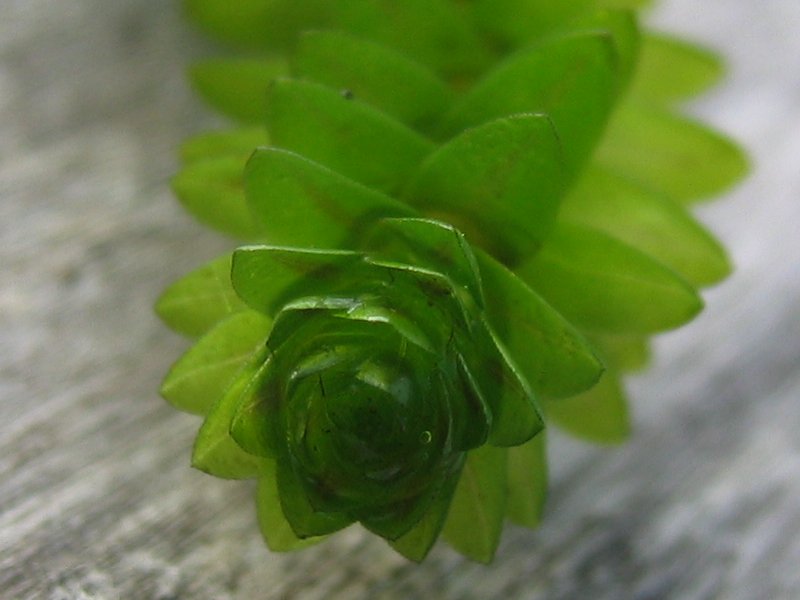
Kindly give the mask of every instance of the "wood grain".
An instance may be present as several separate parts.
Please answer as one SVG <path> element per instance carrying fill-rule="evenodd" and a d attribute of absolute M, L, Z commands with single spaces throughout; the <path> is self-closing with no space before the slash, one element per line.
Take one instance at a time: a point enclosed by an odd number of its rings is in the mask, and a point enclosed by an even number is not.
<path fill-rule="evenodd" d="M 755 174 L 725 201 L 702 209 L 702 216 L 730 247 L 738 269 L 732 280 L 707 294 L 707 310 L 694 324 L 659 341 L 654 369 L 632 381 L 636 430 L 633 440 L 618 448 L 596 448 L 557 437 L 553 445 L 554 478 L 546 522 L 536 533 L 509 527 L 494 566 L 472 565 L 442 545 L 421 567 L 403 561 L 378 540 L 352 528 L 323 545 L 292 556 L 269 554 L 256 531 L 250 484 L 218 481 L 189 469 L 189 452 L 198 421 L 168 408 L 156 392 L 162 373 L 185 345 L 156 322 L 150 307 L 160 290 L 171 280 L 229 245 L 191 222 L 170 197 L 166 182 L 175 169 L 174 148 L 183 137 L 214 123 L 186 88 L 182 73 L 188 61 L 210 49 L 182 24 L 174 2 L 81 0 L 60 2 L 6 0 L 0 8 L 0 487 L 0 597 L 12 599 L 292 599 L 339 598 L 712 599 L 800 598 L 800 153 L 800 5 L 794 0 L 751 2 L 670 0 L 652 18 L 660 25 L 709 42 L 730 57 L 733 75 L 725 85 L 692 109 L 739 138 L 753 153 Z"/>

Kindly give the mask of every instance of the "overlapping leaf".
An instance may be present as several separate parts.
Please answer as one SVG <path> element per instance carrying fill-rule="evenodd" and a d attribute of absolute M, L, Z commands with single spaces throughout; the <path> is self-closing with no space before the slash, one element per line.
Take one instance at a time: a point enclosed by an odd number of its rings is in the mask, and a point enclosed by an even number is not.
<path fill-rule="evenodd" d="M 179 408 L 207 415 L 192 458 L 197 468 L 227 478 L 259 477 L 258 516 L 268 546 L 279 552 L 304 547 L 357 520 L 411 560 L 423 560 L 440 533 L 469 558 L 487 562 L 496 550 L 504 518 L 533 528 L 541 517 L 547 474 L 539 400 L 549 421 L 580 437 L 609 444 L 626 438 L 630 422 L 620 374 L 646 364 L 648 334 L 681 325 L 702 305 L 694 287 L 716 283 L 730 270 L 722 248 L 680 205 L 720 192 L 741 176 L 747 165 L 739 150 L 722 136 L 679 115 L 671 105 L 704 90 L 718 78 L 719 64 L 712 54 L 664 35 L 640 34 L 631 10 L 647 3 L 638 0 L 494 1 L 245 0 L 186 0 L 192 18 L 218 38 L 253 52 L 250 57 L 207 61 L 193 69 L 193 84 L 213 107 L 252 127 L 200 136 L 184 144 L 184 168 L 173 184 L 186 208 L 206 224 L 237 237 L 271 244 L 240 249 L 234 261 L 224 256 L 172 285 L 158 301 L 158 314 L 176 331 L 203 338 L 173 368 L 163 392 Z M 463 380 L 475 422 L 458 424 L 456 436 L 470 449 L 466 461 L 453 460 L 423 496 L 376 514 L 320 506 L 329 501 L 305 488 L 284 448 L 269 433 L 276 415 L 260 408 L 270 383 L 271 347 L 313 328 L 303 324 L 322 312 L 344 323 L 371 324 L 375 331 L 433 353 L 460 348 L 449 368 Z M 366 295 L 353 294 L 364 281 L 373 281 Z M 273 144 L 255 152 L 241 176 L 252 147 Z"/>

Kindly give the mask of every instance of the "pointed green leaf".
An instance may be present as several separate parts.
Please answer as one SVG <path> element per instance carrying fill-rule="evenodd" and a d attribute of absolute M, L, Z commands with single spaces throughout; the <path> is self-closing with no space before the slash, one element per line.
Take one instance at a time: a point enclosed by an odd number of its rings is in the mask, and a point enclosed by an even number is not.
<path fill-rule="evenodd" d="M 193 65 L 190 71 L 190 79 L 195 89 L 211 106 L 230 117 L 243 122 L 256 124 L 264 122 L 267 92 L 270 82 L 276 78 L 285 75 L 288 70 L 287 65 L 282 61 L 271 59 L 210 59 Z"/>
<path fill-rule="evenodd" d="M 305 0 L 298 2 L 290 0 L 198 0 L 184 0 L 186 11 L 191 19 L 209 33 L 220 40 L 243 48 L 261 50 L 284 50 L 291 47 L 299 32 L 304 29 L 318 27 L 326 22 L 331 4 L 330 0 Z"/>
<path fill-rule="evenodd" d="M 219 158 L 212 158 L 190 163 L 181 170 L 172 181 L 173 191 L 186 210 L 203 223 L 219 231 L 244 239 L 252 239 L 259 236 L 259 222 L 254 219 L 245 198 L 242 179 L 245 163 L 240 156 L 224 156 Z"/>
<path fill-rule="evenodd" d="M 576 396 L 551 401 L 546 405 L 548 419 L 569 433 L 583 439 L 598 443 L 614 444 L 623 442 L 629 437 L 631 428 L 627 403 L 619 376 L 611 371 L 607 371 L 594 388 Z"/>
<path fill-rule="evenodd" d="M 641 33 L 639 29 L 635 12 L 628 10 L 594 10 L 571 24 L 572 29 L 587 31 L 597 30 L 605 32 L 613 42 L 617 75 L 617 84 L 620 89 L 626 88 L 630 83 L 635 71 L 638 67 L 641 44 Z"/>
<path fill-rule="evenodd" d="M 672 102 L 689 98 L 702 93 L 715 85 L 721 77 L 724 69 L 720 58 L 710 50 L 668 35 L 652 33 L 644 36 L 638 70 L 630 94 L 648 101 L 659 102 Z"/>
<path fill-rule="evenodd" d="M 493 119 L 519 113 L 545 113 L 552 118 L 562 143 L 564 162 L 569 173 L 577 171 L 593 149 L 603 131 L 618 90 L 618 77 L 614 44 L 608 33 L 590 32 L 556 37 L 532 48 L 525 49 L 509 57 L 474 86 L 454 107 L 445 122 L 444 131 L 450 135 Z"/>
<path fill-rule="evenodd" d="M 267 126 L 270 137 L 275 145 L 302 155 L 331 169 L 371 187 L 384 191 L 396 190 L 399 186 L 433 148 L 433 144 L 405 125 L 350 95 L 315 83 L 288 79 L 277 79 L 271 87 L 268 95 Z"/>
<path fill-rule="evenodd" d="M 639 251 L 596 230 L 561 222 L 542 251 L 517 269 L 516 273 L 566 317 L 579 326 L 591 330 L 625 333 L 650 333 L 676 327 L 694 317 L 702 307 L 702 301 L 690 284 L 666 267 Z"/>
<path fill-rule="evenodd" d="M 245 305 L 237 296 L 230 281 L 231 255 L 225 255 L 192 272 L 170 285 L 162 294 L 156 304 L 155 309 L 160 318 L 174 331 L 193 337 L 200 336 L 225 317 L 238 311 L 245 309 Z"/>
<path fill-rule="evenodd" d="M 559 29 L 591 7 L 593 0 L 575 0 L 541 1 L 533 2 L 529 0 L 474 0 L 474 17 L 477 25 L 502 41 L 505 47 L 517 47 L 526 45 L 548 32 Z"/>
<path fill-rule="evenodd" d="M 537 527 L 541 519 L 547 494 L 548 472 L 546 450 L 546 434 L 542 432 L 529 441 L 522 445 L 508 449 L 508 496 L 507 515 L 510 520 L 520 525 L 531 528 Z"/>
<path fill-rule="evenodd" d="M 420 562 L 425 558 L 435 543 L 444 525 L 455 489 L 460 478 L 461 468 L 457 468 L 452 474 L 446 476 L 442 486 L 438 488 L 437 493 L 427 510 L 415 527 L 399 538 L 389 542 L 394 549 L 410 560 Z"/>
<path fill-rule="evenodd" d="M 462 347 L 462 351 L 469 357 L 467 361 L 471 366 L 469 378 L 473 379 L 491 408 L 491 428 L 488 442 L 495 446 L 505 447 L 519 445 L 532 438 L 544 428 L 544 423 L 537 401 L 529 383 L 525 379 L 502 343 L 488 325 L 481 323 L 474 327 L 473 335 L 476 353 L 471 355 L 472 348 Z"/>
<path fill-rule="evenodd" d="M 564 201 L 559 217 L 563 220 L 596 228 L 646 253 L 674 270 L 694 285 L 709 285 L 724 279 L 730 272 L 730 265 L 723 248 L 683 207 L 640 186 L 600 168 L 595 167 L 587 170 Z"/>
<path fill-rule="evenodd" d="M 554 223 L 560 199 L 565 189 L 565 174 L 558 136 L 548 118 L 540 115 L 518 115 L 496 120 L 466 131 L 442 146 L 427 158 L 411 180 L 403 195 L 406 201 L 428 215 L 456 224 L 470 239 L 507 263 L 536 251 Z"/>
<path fill-rule="evenodd" d="M 673 114 L 665 109 L 628 102 L 617 111 L 595 156 L 600 165 L 680 202 L 691 202 L 719 194 L 744 176 L 748 168 L 747 161 L 740 149 L 723 135 L 687 118 Z"/>
<path fill-rule="evenodd" d="M 495 446 L 516 446 L 527 441 L 544 429 L 544 423 L 534 393 L 506 350 L 492 332 L 493 344 L 498 351 L 498 360 L 487 360 L 480 363 L 486 372 L 486 379 L 494 385 L 499 400 L 492 410 L 492 429 L 489 435 L 489 443 Z"/>
<path fill-rule="evenodd" d="M 277 461 L 277 481 L 281 508 L 291 528 L 299 539 L 311 538 L 329 534 L 344 528 L 352 523 L 353 519 L 341 513 L 315 511 L 309 500 L 308 495 L 297 478 L 291 467 L 291 459 L 287 456 L 280 456 Z"/>
<path fill-rule="evenodd" d="M 256 151 L 248 163 L 245 173 L 245 192 L 253 214 L 266 231 L 264 238 L 273 244 L 299 247 L 336 248 L 352 246 L 344 242 L 356 236 L 360 228 L 380 217 L 405 216 L 416 216 L 413 209 L 385 195 L 365 187 L 322 166 L 289 152 L 272 148 L 264 148 Z"/>
<path fill-rule="evenodd" d="M 209 131 L 188 138 L 180 145 L 180 158 L 185 165 L 209 159 L 217 159 L 232 156 L 238 157 L 242 166 L 246 163 L 247 159 L 256 147 L 265 145 L 269 142 L 264 127 L 243 128 Z"/>
<path fill-rule="evenodd" d="M 499 543 L 506 509 L 507 495 L 507 450 L 487 445 L 470 452 L 461 474 L 443 530 L 444 537 L 455 549 L 476 561 L 487 563 L 491 561 Z"/>
<path fill-rule="evenodd" d="M 486 297 L 487 315 L 493 328 L 522 374 L 535 391 L 540 395 L 554 397 L 569 396 L 589 388 L 597 381 L 604 368 L 583 336 L 536 293 L 512 273 L 485 253 L 477 252 Z"/>
<path fill-rule="evenodd" d="M 264 375 L 265 368 L 262 364 L 265 352 L 261 352 L 258 356 L 254 357 L 242 368 L 224 394 L 211 409 L 202 426 L 195 441 L 192 459 L 192 466 L 200 470 L 218 477 L 230 479 L 245 479 L 257 476 L 263 461 L 262 457 L 252 455 L 244 450 L 235 442 L 230 433 L 231 424 L 240 403 L 244 402 L 258 392 Z"/>
<path fill-rule="evenodd" d="M 366 508 L 363 515 L 358 511 L 353 512 L 364 528 L 389 541 L 397 540 L 411 532 L 428 513 L 433 503 L 437 501 L 441 493 L 440 487 L 442 483 L 431 484 L 431 489 L 413 498 L 406 499 L 393 506 L 384 506 L 378 511 L 373 507 Z"/>
<path fill-rule="evenodd" d="M 464 77 L 476 72 L 492 59 L 481 39 L 470 25 L 468 17 L 469 9 L 449 0 L 371 0 L 346 0 L 335 2 L 336 22 L 339 28 L 381 44 L 395 48 L 411 58 L 448 77 Z"/>
<path fill-rule="evenodd" d="M 326 536 L 313 537 L 304 539 L 299 539 L 292 529 L 283 512 L 280 502 L 277 484 L 277 469 L 274 459 L 263 459 L 259 476 L 256 500 L 258 521 L 261 532 L 270 550 L 277 552 L 286 552 L 305 548 L 325 540 Z"/>
<path fill-rule="evenodd" d="M 247 310 L 233 314 L 219 323 L 182 356 L 170 370 L 161 387 L 161 395 L 179 410 L 197 414 L 206 414 L 216 400 L 223 394 L 242 367 L 263 347 L 271 326 L 271 320 L 256 311 Z"/>
<path fill-rule="evenodd" d="M 346 90 L 359 99 L 412 127 L 423 130 L 432 124 L 446 109 L 451 99 L 452 92 L 429 69 L 388 47 L 354 37 L 341 32 L 325 31 L 314 31 L 301 36 L 298 48 L 292 59 L 292 73 L 296 76 L 315 81 L 335 89 Z"/>
<path fill-rule="evenodd" d="M 445 274 L 455 284 L 469 291 L 472 301 L 481 306 L 483 302 L 483 294 L 477 262 L 472 250 L 461 232 L 447 223 L 425 219 L 411 218 L 388 218 L 378 220 L 362 239 L 364 248 L 372 256 L 383 260 L 412 265 L 435 272 Z"/>
<path fill-rule="evenodd" d="M 284 296 L 287 288 L 295 284 L 308 282 L 310 278 L 330 278 L 347 266 L 362 260 L 360 254 L 348 251 L 334 251 L 312 250 L 266 246 L 250 246 L 237 249 L 234 253 L 231 277 L 236 292 L 250 307 L 269 315 L 274 315 L 280 304 L 278 300 Z"/>

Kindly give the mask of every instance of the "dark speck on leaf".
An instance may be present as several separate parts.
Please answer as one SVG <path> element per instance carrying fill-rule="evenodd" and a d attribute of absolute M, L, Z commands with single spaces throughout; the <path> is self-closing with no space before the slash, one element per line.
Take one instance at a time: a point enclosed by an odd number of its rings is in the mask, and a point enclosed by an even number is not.
<path fill-rule="evenodd" d="M 341 91 L 341 95 L 345 100 L 350 100 L 354 99 L 354 93 L 349 89 L 344 89 Z"/>

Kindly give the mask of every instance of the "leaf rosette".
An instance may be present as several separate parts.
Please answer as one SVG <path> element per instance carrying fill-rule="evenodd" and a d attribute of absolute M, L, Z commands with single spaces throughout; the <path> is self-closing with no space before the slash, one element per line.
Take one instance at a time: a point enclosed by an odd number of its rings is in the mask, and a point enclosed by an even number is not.
<path fill-rule="evenodd" d="M 478 261 L 461 233 L 451 227 L 429 219 L 380 219 L 364 234 L 362 251 L 305 250 L 272 246 L 250 246 L 237 249 L 231 261 L 231 285 L 242 302 L 174 366 L 163 387 L 163 394 L 180 408 L 208 413 L 195 450 L 195 465 L 220 477 L 260 477 L 273 504 L 263 510 L 286 523 L 265 530 L 266 538 L 279 550 L 334 532 L 356 521 L 388 540 L 409 557 L 419 559 L 425 555 L 443 528 L 469 452 L 487 445 L 499 449 L 525 444 L 544 429 L 538 398 L 489 321 Z M 550 310 L 551 329 L 542 331 L 543 336 L 572 336 L 581 353 L 559 357 L 564 369 L 579 367 L 587 378 L 597 378 L 601 367 L 579 335 Z M 229 368 L 229 385 L 215 405 L 201 407 L 196 394 L 205 370 Z M 502 453 L 500 460 L 469 468 L 488 472 L 505 500 L 506 458 Z M 245 349 L 217 345 L 219 337 L 247 328 L 249 339 Z M 518 281 L 496 263 L 495 277 L 505 278 L 503 285 L 514 287 Z M 502 523 L 505 508 L 493 519 Z M 179 282 L 165 298 L 186 284 Z"/>
<path fill-rule="evenodd" d="M 157 312 L 173 330 L 201 339 L 172 367 L 161 392 L 177 408 L 206 417 L 194 447 L 193 465 L 222 478 L 258 478 L 258 515 L 267 544 L 274 550 L 294 550 L 358 521 L 412 560 L 422 560 L 441 533 L 460 552 L 479 561 L 492 560 L 505 519 L 533 528 L 540 518 L 547 483 L 543 418 L 582 438 L 610 444 L 626 438 L 630 424 L 621 376 L 647 363 L 647 336 L 688 322 L 703 306 L 697 288 L 719 282 L 730 270 L 722 248 L 685 207 L 725 189 L 745 172 L 747 162 L 730 140 L 678 114 L 676 102 L 705 90 L 720 74 L 715 56 L 667 36 L 641 32 L 635 14 L 641 0 L 427 0 L 391 1 L 187 0 L 189 12 L 211 35 L 248 51 L 248 57 L 206 60 L 192 68 L 192 82 L 207 101 L 243 126 L 192 138 L 182 147 L 183 168 L 172 184 L 181 202 L 197 219 L 239 239 L 254 242 L 189 274 L 171 286 L 158 302 Z"/>

